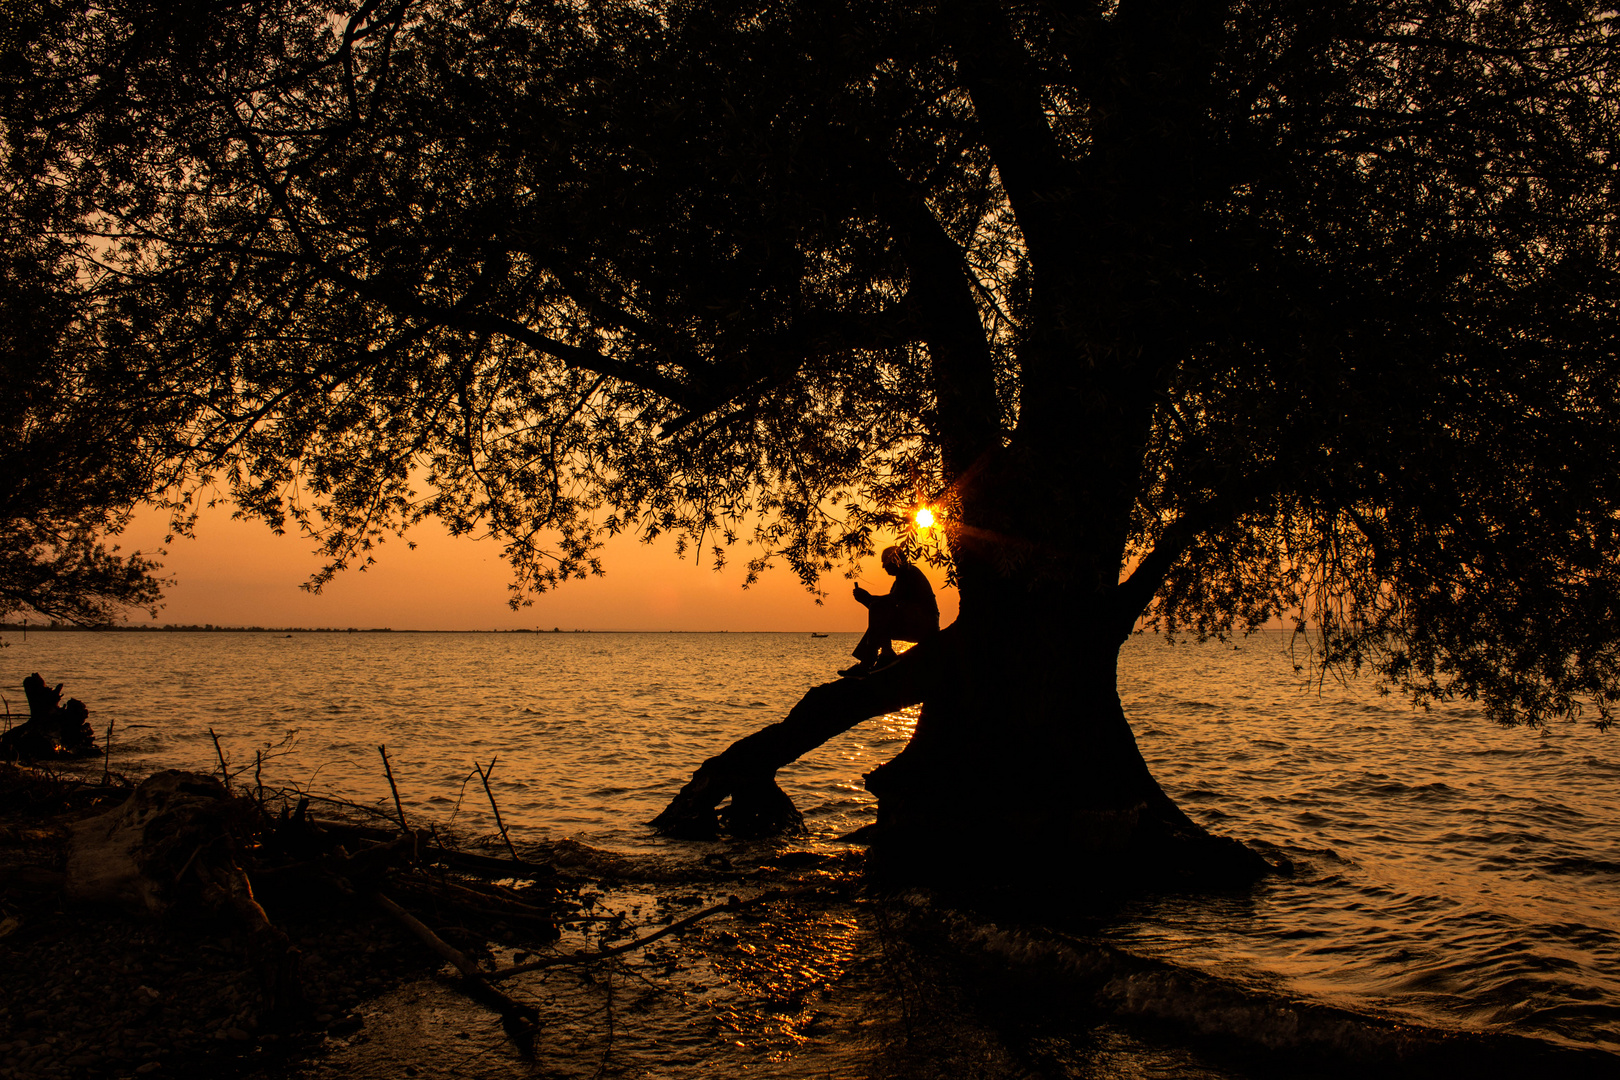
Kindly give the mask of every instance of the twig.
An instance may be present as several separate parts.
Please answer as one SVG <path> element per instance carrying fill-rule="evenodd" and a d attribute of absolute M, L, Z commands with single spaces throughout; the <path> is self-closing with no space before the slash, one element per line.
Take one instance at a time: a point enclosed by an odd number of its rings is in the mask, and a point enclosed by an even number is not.
<path fill-rule="evenodd" d="M 593 1076 L 593 1080 L 605 1075 L 611 1060 L 614 1038 L 614 1026 L 613 965 L 609 964 L 606 978 L 606 1012 L 607 1038 L 601 1062 L 597 1071 Z"/>
<path fill-rule="evenodd" d="M 231 780 L 226 759 L 222 750 L 219 738 L 210 726 L 209 733 L 213 741 L 221 768 L 223 782 L 228 793 L 231 789 Z"/>
<path fill-rule="evenodd" d="M 482 891 L 448 879 L 442 879 L 435 882 L 433 888 L 443 892 L 465 894 L 477 901 L 501 905 L 505 905 L 505 910 L 488 910 L 484 912 L 498 918 L 510 916 L 521 918 L 543 918 L 549 921 L 554 921 L 551 912 L 520 900 Z M 460 901 L 462 907 L 471 907 L 464 901 Z"/>
<path fill-rule="evenodd" d="M 110 716 L 106 735 L 104 739 L 104 770 L 101 783 L 103 787 L 107 786 L 110 770 L 110 755 L 112 743 L 112 737 L 115 726 L 115 718 Z"/>
<path fill-rule="evenodd" d="M 484 976 L 491 981 L 497 981 L 520 973 L 560 966 L 593 963 L 641 948 L 661 938 L 677 932 L 709 916 L 723 912 L 734 912 L 749 907 L 805 895 L 821 891 L 821 887 L 807 887 L 790 891 L 771 890 L 744 901 L 731 896 L 726 903 L 715 905 L 674 922 L 654 932 L 621 945 L 591 953 L 579 952 L 567 955 L 546 957 L 526 963 L 489 972 Z"/>
<path fill-rule="evenodd" d="M 392 773 L 390 764 L 385 745 L 379 745 L 378 749 L 384 765 L 386 774 L 392 793 L 398 816 L 398 822 L 402 831 L 409 832 L 396 783 Z"/>
<path fill-rule="evenodd" d="M 490 802 L 501 837 L 514 861 L 522 861 L 515 850 L 510 840 L 494 795 L 490 786 L 489 780 L 499 756 L 493 758 L 487 770 L 474 761 L 475 768 L 479 773 L 485 790 Z"/>
<path fill-rule="evenodd" d="M 508 1037 L 526 1057 L 533 1055 L 533 1041 L 539 1013 L 532 1007 L 515 1001 L 487 982 L 485 976 L 465 954 L 451 946 L 402 907 L 380 892 L 374 892 L 371 897 L 379 906 L 393 916 L 437 954 L 451 963 L 462 974 L 464 992 L 471 998 L 499 1013 Z"/>
<path fill-rule="evenodd" d="M 464 779 L 454 807 L 450 815 L 448 826 L 453 827 L 456 819 L 459 814 L 465 794 L 465 789 L 471 778 L 471 774 L 468 774 Z"/>

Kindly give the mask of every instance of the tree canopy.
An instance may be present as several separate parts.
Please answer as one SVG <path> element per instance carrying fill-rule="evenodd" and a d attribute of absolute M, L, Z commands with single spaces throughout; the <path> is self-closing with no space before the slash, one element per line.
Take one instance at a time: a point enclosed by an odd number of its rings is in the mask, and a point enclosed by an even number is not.
<path fill-rule="evenodd" d="M 628 530 L 719 560 L 745 540 L 755 569 L 782 558 L 807 582 L 870 550 L 873 532 L 920 502 L 941 506 L 965 619 L 1084 622 L 1115 643 L 1143 616 L 1168 631 L 1215 635 L 1297 617 L 1325 660 L 1372 664 L 1417 697 L 1479 696 L 1503 719 L 1541 720 L 1585 703 L 1604 718 L 1619 693 L 1617 290 L 1615 16 L 1605 5 L 1579 2 L 1057 2 L 791 3 L 436 0 L 39 3 L 24 5 L 4 54 L 5 179 L 18 228 L 56 244 L 106 296 L 94 316 L 166 401 L 167 464 L 223 483 L 249 513 L 317 536 L 334 571 L 426 515 L 503 539 L 523 592 L 590 571 L 601 533 Z"/>
<path fill-rule="evenodd" d="M 100 336 L 119 327 L 90 315 L 98 301 L 91 286 L 76 279 L 75 263 L 48 236 L 26 231 L 27 209 L 10 200 L 0 230 L 0 369 L 0 619 L 20 612 L 78 624 L 104 624 L 130 606 L 154 609 L 160 598 L 159 566 L 142 553 L 122 554 L 107 538 L 121 529 L 135 504 L 153 489 L 163 454 L 148 438 L 161 421 L 152 402 L 134 385 L 115 337 Z"/>

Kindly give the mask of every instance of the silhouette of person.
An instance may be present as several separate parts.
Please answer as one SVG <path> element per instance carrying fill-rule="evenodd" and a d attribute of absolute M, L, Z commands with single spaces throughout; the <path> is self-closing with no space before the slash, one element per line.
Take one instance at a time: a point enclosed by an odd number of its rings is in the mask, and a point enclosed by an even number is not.
<path fill-rule="evenodd" d="M 896 579 L 888 595 L 875 595 L 858 585 L 853 590 L 854 598 L 869 609 L 868 628 L 852 652 L 858 663 L 839 672 L 844 677 L 864 676 L 898 659 L 892 647 L 892 640 L 919 642 L 939 631 L 939 612 L 931 586 L 922 572 L 905 558 L 898 547 L 890 546 L 882 551 L 881 560 L 884 571 Z"/>

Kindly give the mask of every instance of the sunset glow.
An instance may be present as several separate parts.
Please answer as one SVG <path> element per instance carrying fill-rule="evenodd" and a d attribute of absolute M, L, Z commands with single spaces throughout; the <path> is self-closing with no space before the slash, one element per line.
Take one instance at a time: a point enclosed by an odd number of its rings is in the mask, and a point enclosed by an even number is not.
<path fill-rule="evenodd" d="M 936 523 L 936 518 L 934 513 L 929 507 L 920 507 L 915 514 L 915 520 L 916 524 L 919 529 L 927 529 L 933 527 Z"/>

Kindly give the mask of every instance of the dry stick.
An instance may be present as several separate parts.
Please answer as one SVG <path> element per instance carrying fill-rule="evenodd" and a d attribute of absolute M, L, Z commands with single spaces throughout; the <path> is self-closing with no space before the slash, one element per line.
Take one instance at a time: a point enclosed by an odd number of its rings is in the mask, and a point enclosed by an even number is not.
<path fill-rule="evenodd" d="M 606 980 L 606 1007 L 607 1039 L 601 1062 L 597 1071 L 593 1076 L 593 1080 L 605 1075 L 611 1060 L 614 1038 L 614 1023 L 613 966 L 609 965 Z"/>
<path fill-rule="evenodd" d="M 475 761 L 475 769 L 479 772 L 483 785 L 492 807 L 499 832 L 510 854 L 514 861 L 522 862 L 511 842 L 489 783 L 489 778 L 499 756 L 493 758 L 487 771 Z"/>
<path fill-rule="evenodd" d="M 493 982 L 521 973 L 559 966 L 592 963 L 638 949 L 670 934 L 675 933 L 709 916 L 723 912 L 735 912 L 751 906 L 792 898 L 821 891 L 821 887 L 813 886 L 789 891 L 771 890 L 744 901 L 738 901 L 733 897 L 723 904 L 715 905 L 677 921 L 652 933 L 622 945 L 591 953 L 577 952 L 571 955 L 546 957 L 538 960 L 486 973 L 484 977 Z"/>
<path fill-rule="evenodd" d="M 393 795 L 401 831 L 409 832 L 396 783 L 392 773 L 390 764 L 385 745 L 379 745 L 378 749 L 385 767 L 385 772 Z"/>
<path fill-rule="evenodd" d="M 393 916 L 437 954 L 455 966 L 465 980 L 464 989 L 469 997 L 501 1013 L 504 1031 L 525 1055 L 532 1054 L 534 1029 L 539 1016 L 534 1008 L 515 1001 L 487 982 L 486 977 L 469 957 L 444 941 L 428 927 L 399 905 L 380 892 L 374 892 L 371 897 L 384 910 Z"/>
<path fill-rule="evenodd" d="M 115 725 L 115 718 L 110 718 L 104 742 L 104 770 L 101 784 L 105 787 L 108 782 L 110 767 L 110 755 L 112 743 L 112 737 Z"/>
<path fill-rule="evenodd" d="M 226 760 L 220 744 L 219 738 L 210 726 L 209 733 L 213 741 L 221 768 L 223 782 L 228 793 L 231 788 L 231 781 Z"/>
<path fill-rule="evenodd" d="M 552 919 L 552 915 L 546 910 L 520 900 L 498 895 L 492 895 L 450 880 L 442 880 L 435 883 L 435 888 L 452 893 L 463 893 L 477 901 L 505 905 L 503 911 L 517 917 L 541 918 Z"/>

